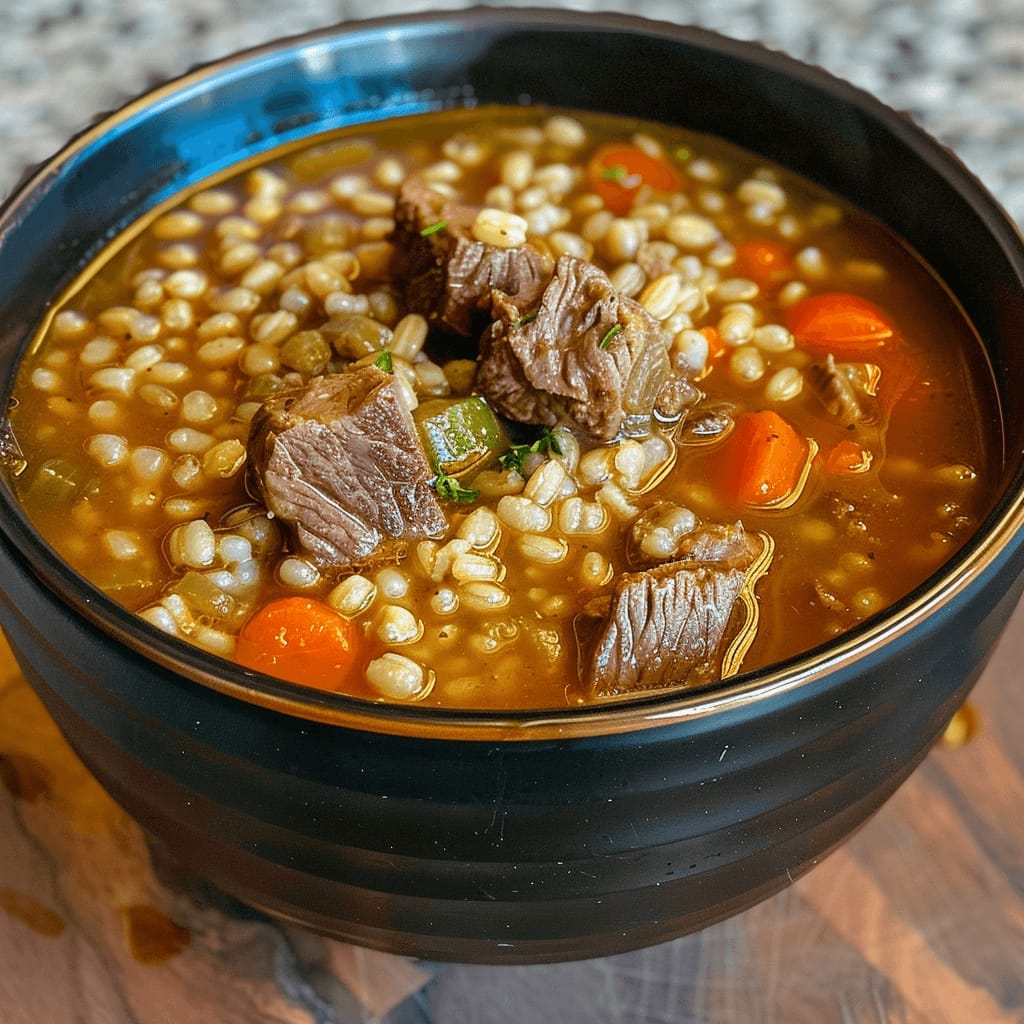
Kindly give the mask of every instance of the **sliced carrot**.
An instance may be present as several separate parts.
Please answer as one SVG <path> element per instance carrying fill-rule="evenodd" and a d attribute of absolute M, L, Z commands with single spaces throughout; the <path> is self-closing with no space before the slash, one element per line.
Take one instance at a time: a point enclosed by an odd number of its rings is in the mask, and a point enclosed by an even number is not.
<path fill-rule="evenodd" d="M 764 295 L 771 295 L 783 284 L 794 276 L 794 262 L 789 249 L 781 243 L 771 239 L 757 239 L 737 244 L 733 269 L 737 275 L 754 281 Z"/>
<path fill-rule="evenodd" d="M 771 410 L 739 414 L 722 454 L 721 479 L 725 495 L 735 503 L 760 507 L 785 505 L 796 496 L 805 478 L 812 451 L 810 443 L 795 430 L 782 416 Z"/>
<path fill-rule="evenodd" d="M 867 300 L 849 293 L 826 293 L 809 296 L 794 304 L 789 313 L 787 325 L 799 344 L 810 347 L 829 350 L 838 358 L 867 357 L 896 334 L 894 326 L 885 312 Z"/>
<path fill-rule="evenodd" d="M 832 475 L 849 475 L 858 474 L 866 471 L 870 468 L 873 458 L 872 453 L 858 442 L 852 439 L 844 439 L 835 444 L 822 458 L 822 467 L 824 471 Z"/>
<path fill-rule="evenodd" d="M 251 617 L 242 628 L 236 645 L 235 660 L 241 665 L 291 682 L 327 690 L 337 690 L 345 683 L 356 665 L 361 636 L 356 625 L 321 602 L 303 597 L 287 597 L 270 602 Z"/>
<path fill-rule="evenodd" d="M 675 168 L 665 160 L 651 155 L 633 144 L 614 143 L 601 146 L 591 158 L 588 165 L 588 178 L 591 189 L 601 197 L 607 209 L 619 216 L 627 214 L 633 206 L 638 190 L 642 185 L 647 185 L 660 192 L 675 192 L 681 188 L 681 177 Z"/>

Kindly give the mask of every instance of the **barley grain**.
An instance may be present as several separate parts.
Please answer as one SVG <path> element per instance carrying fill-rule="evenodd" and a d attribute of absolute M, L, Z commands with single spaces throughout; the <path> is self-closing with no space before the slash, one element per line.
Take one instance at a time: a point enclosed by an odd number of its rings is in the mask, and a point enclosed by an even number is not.
<path fill-rule="evenodd" d="M 568 544 L 563 538 L 531 533 L 524 533 L 518 538 L 517 545 L 523 556 L 532 561 L 546 565 L 558 563 L 565 559 L 568 553 Z"/>
<path fill-rule="evenodd" d="M 752 383 L 758 381 L 764 376 L 766 368 L 764 357 L 758 348 L 752 345 L 743 345 L 733 350 L 730 356 L 729 365 L 730 372 L 734 379 L 742 383 Z"/>
<path fill-rule="evenodd" d="M 370 686 L 380 695 L 390 700 L 414 700 L 424 695 L 430 684 L 431 677 L 421 665 L 409 658 L 394 652 L 387 652 L 369 663 L 366 670 L 366 679 Z"/>
<path fill-rule="evenodd" d="M 230 439 L 217 444 L 206 452 L 203 459 L 203 470 L 206 477 L 227 479 L 239 472 L 245 464 L 246 454 L 245 448 L 238 439 Z"/>
<path fill-rule="evenodd" d="M 605 586 L 611 580 L 614 570 L 612 565 L 604 555 L 597 551 L 589 551 L 583 557 L 580 568 L 580 582 L 582 586 L 594 589 Z"/>
<path fill-rule="evenodd" d="M 553 115 L 544 122 L 543 131 L 547 139 L 557 145 L 572 148 L 576 148 L 583 145 L 587 138 L 586 128 L 576 119 L 566 115 Z"/>
<path fill-rule="evenodd" d="M 168 541 L 168 552 L 173 564 L 197 569 L 212 566 L 216 555 L 216 534 L 204 519 L 197 519 L 176 527 L 170 533 Z"/>
<path fill-rule="evenodd" d="M 288 556 L 281 560 L 277 568 L 277 575 L 279 580 L 284 586 L 299 590 L 308 590 L 319 586 L 321 575 L 317 567 L 305 559 L 294 556 Z"/>
<path fill-rule="evenodd" d="M 382 607 L 378 617 L 375 631 L 377 636 L 383 643 L 391 645 L 401 645 L 414 643 L 422 637 L 424 629 L 423 623 L 409 610 L 399 605 L 389 604 Z"/>
<path fill-rule="evenodd" d="M 405 596 L 409 592 L 410 581 L 408 575 L 401 570 L 394 567 L 387 567 L 378 571 L 375 577 L 376 586 L 383 596 L 392 600 L 396 600 Z"/>
<path fill-rule="evenodd" d="M 87 439 L 85 446 L 86 452 L 100 465 L 105 468 L 112 468 L 123 464 L 129 456 L 129 444 L 127 438 L 120 435 L 110 434 L 96 434 Z"/>
<path fill-rule="evenodd" d="M 473 235 L 478 241 L 501 248 L 511 248 L 523 245 L 527 238 L 528 225 L 525 219 L 507 211 L 491 208 L 484 208 L 477 214 L 471 229 Z"/>
<path fill-rule="evenodd" d="M 474 611 L 492 611 L 506 606 L 510 600 L 510 596 L 506 590 L 497 583 L 485 581 L 471 581 L 461 585 L 459 592 L 462 605 Z"/>
<path fill-rule="evenodd" d="M 683 250 L 700 250 L 710 248 L 720 237 L 718 228 L 712 220 L 699 214 L 691 213 L 683 213 L 672 216 L 665 225 L 665 232 L 667 239 Z"/>
<path fill-rule="evenodd" d="M 564 466 L 558 461 L 552 459 L 544 462 L 528 479 L 523 492 L 523 497 L 532 501 L 543 508 L 547 508 L 559 496 L 567 476 Z"/>
<path fill-rule="evenodd" d="M 497 516 L 502 523 L 519 532 L 543 533 L 550 527 L 552 515 L 550 510 L 542 507 L 523 495 L 505 495 L 499 500 L 496 510 Z"/>
<path fill-rule="evenodd" d="M 121 349 L 119 343 L 108 337 L 102 336 L 94 338 L 85 344 L 79 353 L 79 362 L 86 367 L 95 368 L 115 362 L 119 358 Z"/>

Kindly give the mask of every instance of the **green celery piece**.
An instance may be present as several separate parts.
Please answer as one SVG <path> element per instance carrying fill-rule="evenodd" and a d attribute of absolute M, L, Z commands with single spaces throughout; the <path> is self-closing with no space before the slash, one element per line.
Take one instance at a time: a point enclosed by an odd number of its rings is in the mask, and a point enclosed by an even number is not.
<path fill-rule="evenodd" d="M 81 473 L 74 465 L 63 459 L 55 458 L 42 463 L 38 468 L 24 498 L 25 504 L 32 508 L 44 509 L 51 506 L 68 505 L 78 496 L 81 484 Z"/>
<path fill-rule="evenodd" d="M 477 395 L 453 400 L 440 399 L 422 403 L 415 412 L 426 445 L 428 458 L 435 469 L 447 476 L 457 476 L 480 466 L 508 447 L 508 440 L 504 430 L 487 402 Z"/>

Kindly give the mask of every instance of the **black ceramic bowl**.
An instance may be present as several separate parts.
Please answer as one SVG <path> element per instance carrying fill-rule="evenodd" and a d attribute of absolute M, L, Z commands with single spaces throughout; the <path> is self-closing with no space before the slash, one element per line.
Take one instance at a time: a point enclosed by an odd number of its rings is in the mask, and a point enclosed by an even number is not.
<path fill-rule="evenodd" d="M 983 189 L 954 158 L 904 119 L 844 83 L 771 52 L 700 31 L 620 17 L 529 11 L 474 11 L 354 25 L 265 48 L 190 74 L 99 123 L 26 181 L 0 218 L 0 387 L 6 395 L 21 352 L 51 301 L 108 239 L 175 191 L 244 157 L 322 130 L 453 104 L 535 101 L 636 115 L 716 133 L 807 175 L 886 221 L 932 264 L 974 321 L 995 368 L 1005 415 L 1005 469 L 991 515 L 956 559 L 896 606 L 834 644 L 770 671 L 737 678 L 707 694 L 669 696 L 615 708 L 534 714 L 480 715 L 369 705 L 259 677 L 177 643 L 107 600 L 59 561 L 26 521 L 6 484 L 0 487 L 0 620 L 28 677 L 86 764 L 120 802 L 187 865 L 248 903 L 351 941 L 415 956 L 473 961 L 548 961 L 609 954 L 693 931 L 751 905 L 800 875 L 868 818 L 920 761 L 977 678 L 1020 593 L 1024 551 L 1022 463 L 1024 448 L 1024 251 L 1012 226 Z"/>

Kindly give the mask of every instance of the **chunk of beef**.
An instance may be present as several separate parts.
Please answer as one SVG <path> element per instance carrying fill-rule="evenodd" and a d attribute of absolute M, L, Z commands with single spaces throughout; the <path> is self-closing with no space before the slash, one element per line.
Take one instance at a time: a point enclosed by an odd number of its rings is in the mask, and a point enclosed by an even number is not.
<path fill-rule="evenodd" d="M 529 244 L 504 249 L 475 240 L 471 229 L 479 208 L 454 201 L 412 178 L 402 186 L 396 205 L 394 234 L 395 254 L 392 270 L 395 281 L 403 290 L 408 308 L 425 316 L 429 322 L 468 338 L 473 332 L 475 314 L 489 311 L 493 289 L 516 297 L 527 308 L 537 301 L 551 274 L 551 259 Z"/>
<path fill-rule="evenodd" d="M 324 566 L 341 567 L 363 561 L 389 539 L 420 539 L 442 535 L 447 523 L 431 484 L 433 472 L 423 451 L 412 416 L 391 375 L 369 365 L 354 372 L 316 377 L 303 387 L 278 391 L 266 400 L 253 418 L 248 446 L 250 485 L 269 510 L 287 526 L 297 549 Z"/>
<path fill-rule="evenodd" d="M 808 370 L 809 379 L 815 392 L 828 412 L 846 427 L 855 424 L 862 420 L 865 415 L 853 383 L 837 365 L 832 354 L 828 354 L 824 362 L 811 364 Z"/>
<path fill-rule="evenodd" d="M 709 559 L 685 558 L 619 577 L 611 594 L 591 601 L 577 619 L 576 627 L 581 651 L 581 677 L 594 698 L 607 698 L 680 685 L 703 685 L 717 680 L 723 675 L 725 655 L 733 640 L 742 633 L 745 640 L 752 636 L 757 623 L 742 598 L 766 567 L 769 548 L 765 541 L 728 527 L 718 531 L 699 530 L 694 538 L 693 554 Z"/>
<path fill-rule="evenodd" d="M 626 541 L 627 562 L 633 568 L 642 568 L 659 563 L 682 560 L 716 565 L 721 568 L 746 568 L 755 561 L 763 548 L 763 542 L 758 536 L 748 533 L 739 522 L 728 524 L 700 522 L 690 510 L 670 502 L 656 502 L 635 520 Z"/>
<path fill-rule="evenodd" d="M 740 522 L 730 524 L 704 523 L 683 538 L 678 550 L 678 558 L 715 565 L 721 568 L 746 568 L 753 564 L 763 550 L 763 540 L 744 529 Z"/>
<path fill-rule="evenodd" d="M 683 422 L 677 436 L 682 443 L 689 445 L 701 445 L 717 441 L 733 426 L 736 410 L 733 404 L 725 402 L 717 402 L 700 405 L 693 409 Z"/>
<path fill-rule="evenodd" d="M 661 421 L 667 423 L 674 423 L 679 421 L 701 401 L 702 394 L 684 370 L 670 365 L 669 373 L 655 400 L 654 412 Z"/>
<path fill-rule="evenodd" d="M 592 264 L 571 256 L 559 258 L 552 280 L 545 289 L 535 312 L 517 297 L 496 294 L 494 304 L 495 320 L 483 340 L 475 386 L 497 410 L 513 420 L 552 427 L 563 422 L 596 440 L 612 440 L 631 416 L 648 422 L 658 396 L 669 375 L 667 343 L 659 323 L 638 304 L 618 293 L 604 272 Z"/>

